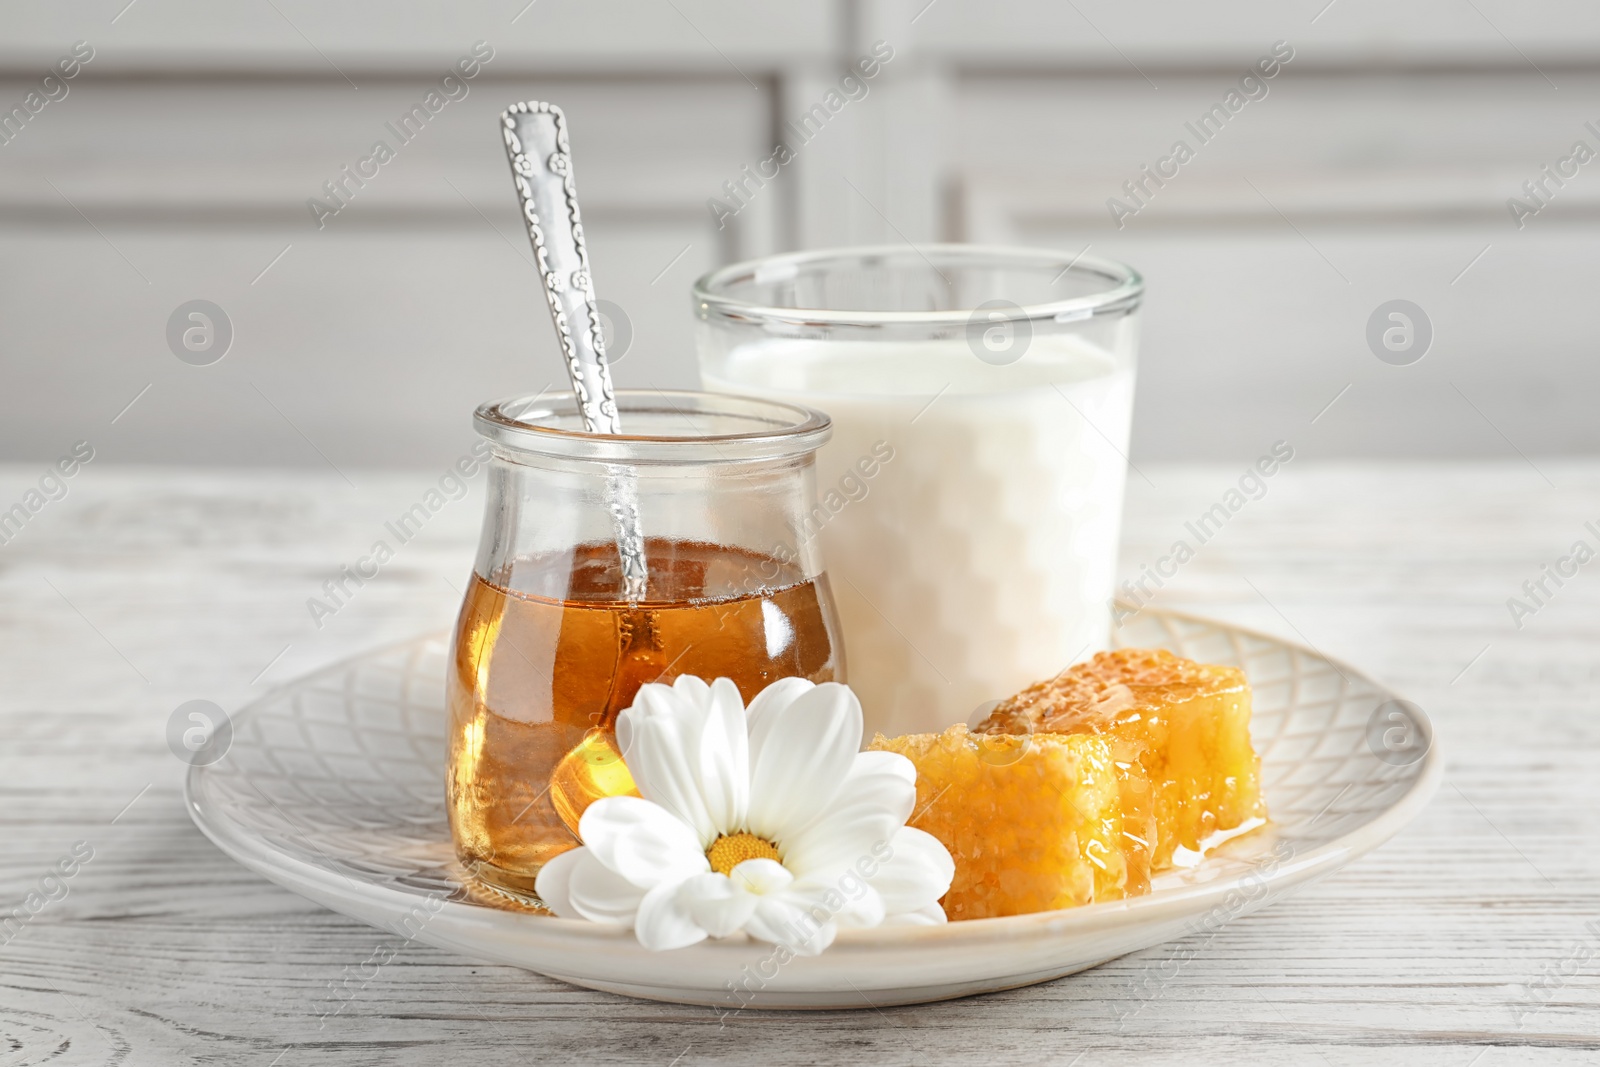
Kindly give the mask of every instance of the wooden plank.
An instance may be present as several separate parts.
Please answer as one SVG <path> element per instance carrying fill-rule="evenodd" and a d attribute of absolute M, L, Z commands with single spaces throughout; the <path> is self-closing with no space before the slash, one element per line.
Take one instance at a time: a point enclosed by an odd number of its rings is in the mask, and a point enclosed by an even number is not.
<path fill-rule="evenodd" d="M 452 222 L 466 229 L 502 201 L 513 204 L 497 116 L 514 101 L 543 98 L 560 102 L 570 119 L 580 195 L 591 209 L 711 221 L 703 203 L 768 140 L 768 95 L 733 77 L 595 80 L 514 77 L 497 68 L 498 58 L 430 112 L 412 112 L 438 84 L 440 73 L 396 74 L 371 79 L 358 91 L 339 81 L 273 82 L 240 77 L 141 79 L 81 76 L 64 99 L 47 106 L 3 147 L 7 165 L 0 177 L 0 209 L 15 218 L 81 228 L 80 211 L 100 225 L 148 221 L 202 226 L 228 220 L 279 226 L 292 237 L 350 228 Z M 29 87 L 23 80 L 0 80 L 0 101 L 20 99 Z M 305 203 L 316 197 L 336 212 L 319 223 Z M 384 159 L 372 147 L 381 141 L 393 155 Z M 332 182 L 341 199 L 324 188 Z"/>
<path fill-rule="evenodd" d="M 1594 385 L 1585 283 L 1600 205 L 1594 186 L 1575 179 L 1553 191 L 1549 206 L 1518 229 L 1506 202 L 1579 140 L 1600 144 L 1537 73 L 1334 76 L 1298 69 L 1298 59 L 1208 143 L 1200 145 L 1189 126 L 1235 80 L 1220 73 L 1172 77 L 1156 93 L 1136 77 L 983 75 L 963 78 L 956 98 L 966 139 L 948 147 L 950 167 L 960 172 L 962 239 L 1085 249 L 1136 265 L 1148 281 L 1135 457 L 1246 458 L 1276 438 L 1314 442 L 1320 454 L 1501 457 L 1594 451 L 1600 432 L 1580 408 Z M 1367 322 L 1381 304 L 1396 298 L 1416 302 L 1430 318 L 1434 341 L 1425 359 L 1404 368 L 1379 362 L 1366 341 Z M 1141 203 L 1123 190 L 1181 138 L 1197 149 L 1195 157 Z M 1567 77 L 1564 91 L 1600 109 L 1600 82 L 1589 75 Z M 1111 199 L 1139 210 L 1114 222 Z"/>
<path fill-rule="evenodd" d="M 121 72 L 191 70 L 287 71 L 357 77 L 368 70 L 425 69 L 454 60 L 458 48 L 483 39 L 525 72 L 605 69 L 616 72 L 640 69 L 734 72 L 743 64 L 758 71 L 802 56 L 826 54 L 836 39 L 838 13 L 833 5 L 795 5 L 773 0 L 676 0 L 670 5 L 641 0 L 612 0 L 599 4 L 576 0 L 468 0 L 443 7 L 418 0 L 385 3 L 369 0 L 330 7 L 300 0 L 279 0 L 263 5 L 217 5 L 198 0 L 167 0 L 161 4 L 70 0 L 7 11 L 0 68 L 23 68 L 52 60 L 59 49 L 83 38 L 106 52 L 96 63 Z"/>
<path fill-rule="evenodd" d="M 1505 3 L 1482 3 L 1476 7 L 1432 0 L 1405 5 L 1318 2 L 1286 5 L 1264 0 L 1248 0 L 1221 8 L 1201 7 L 1176 0 L 1132 7 L 1109 0 L 1088 0 L 1062 5 L 1006 0 L 978 5 L 916 0 L 915 41 L 923 52 L 969 65 L 981 62 L 996 68 L 1065 63 L 1119 72 L 1164 66 L 1215 67 L 1250 62 L 1276 40 L 1287 40 L 1314 57 L 1312 62 L 1345 65 L 1464 64 L 1530 67 L 1533 62 L 1592 62 L 1600 42 L 1600 21 L 1592 7 L 1573 1 L 1542 6 L 1537 12 Z"/>

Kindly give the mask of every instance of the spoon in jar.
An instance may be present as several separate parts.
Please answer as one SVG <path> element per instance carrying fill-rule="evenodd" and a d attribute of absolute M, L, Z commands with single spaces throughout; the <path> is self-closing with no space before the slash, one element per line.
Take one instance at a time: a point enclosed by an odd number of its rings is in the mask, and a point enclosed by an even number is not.
<path fill-rule="evenodd" d="M 585 431 L 598 434 L 620 434 L 622 430 L 605 353 L 605 343 L 576 196 L 566 122 L 562 109 L 545 101 L 512 104 L 501 116 L 504 141 L 522 211 Z M 637 487 L 628 471 L 610 468 L 607 487 L 626 598 L 633 604 L 643 600 L 648 583 L 644 544 L 639 518 Z"/>

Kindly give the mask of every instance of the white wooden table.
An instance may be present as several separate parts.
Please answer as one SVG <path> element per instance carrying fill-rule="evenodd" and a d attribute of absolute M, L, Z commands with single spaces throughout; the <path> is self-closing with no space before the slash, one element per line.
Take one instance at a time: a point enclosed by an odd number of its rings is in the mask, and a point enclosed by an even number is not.
<path fill-rule="evenodd" d="M 297 898 L 227 860 L 189 823 L 180 800 L 184 766 L 167 750 L 166 721 L 180 702 L 204 697 L 232 710 L 277 681 L 368 646 L 449 625 L 475 543 L 480 498 L 450 504 L 320 631 L 304 603 L 341 564 L 353 562 L 439 474 L 296 473 L 142 471 L 92 464 L 0 551 L 0 825 L 0 920 L 81 840 L 94 852 L 32 917 L 0 936 L 0 1064 L 271 1064 L 802 1063 L 1415 1063 L 1450 1067 L 1600 1063 L 1600 718 L 1600 561 L 1578 573 L 1517 631 L 1505 600 L 1600 524 L 1600 462 L 1448 466 L 1315 465 L 1291 465 L 1188 565 L 1157 601 L 1280 633 L 1356 663 L 1418 702 L 1433 716 L 1447 755 L 1447 780 L 1431 807 L 1395 841 L 1317 886 L 1222 930 L 1118 1027 L 1158 949 L 1043 986 L 926 1007 L 836 1013 L 739 1015 L 625 1000 L 412 943 L 338 1014 L 318 1024 L 327 989 L 392 937 Z M 1123 571 L 1152 561 L 1239 476 L 1231 467 L 1147 467 L 1131 481 Z M 18 499 L 43 466 L 0 467 L 0 509 Z"/>

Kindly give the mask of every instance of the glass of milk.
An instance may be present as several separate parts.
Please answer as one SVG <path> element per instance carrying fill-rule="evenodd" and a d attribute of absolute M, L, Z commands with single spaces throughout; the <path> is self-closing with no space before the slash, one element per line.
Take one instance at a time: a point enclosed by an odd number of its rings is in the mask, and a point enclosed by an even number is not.
<path fill-rule="evenodd" d="M 940 245 L 855 248 L 788 254 L 726 267 L 699 279 L 694 289 L 701 375 L 706 389 L 764 396 L 826 411 L 835 431 L 816 459 L 818 504 L 793 532 L 793 544 L 771 546 L 777 556 L 820 538 L 842 624 L 847 679 L 863 703 L 868 730 L 891 734 L 936 731 L 986 712 L 994 702 L 1107 646 L 1126 467 L 1142 277 L 1127 266 L 1082 255 L 1019 248 Z"/>

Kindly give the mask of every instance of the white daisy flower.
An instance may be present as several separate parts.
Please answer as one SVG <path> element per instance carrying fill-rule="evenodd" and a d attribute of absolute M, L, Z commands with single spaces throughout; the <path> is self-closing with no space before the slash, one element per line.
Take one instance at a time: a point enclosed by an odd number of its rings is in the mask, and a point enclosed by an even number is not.
<path fill-rule="evenodd" d="M 945 923 L 938 901 L 949 889 L 955 866 L 946 848 L 928 833 L 904 826 L 915 804 L 915 769 L 908 759 L 890 752 L 860 752 L 863 724 L 859 701 L 847 686 L 786 677 L 768 686 L 745 708 L 733 682 L 682 676 L 672 685 L 646 684 L 617 721 L 618 745 L 642 797 L 610 797 L 593 802 L 578 825 L 583 845 L 548 862 L 537 878 L 536 891 L 556 915 L 630 927 L 648 949 L 677 948 L 742 932 L 802 954 L 816 954 L 831 944 L 839 927 Z"/>

